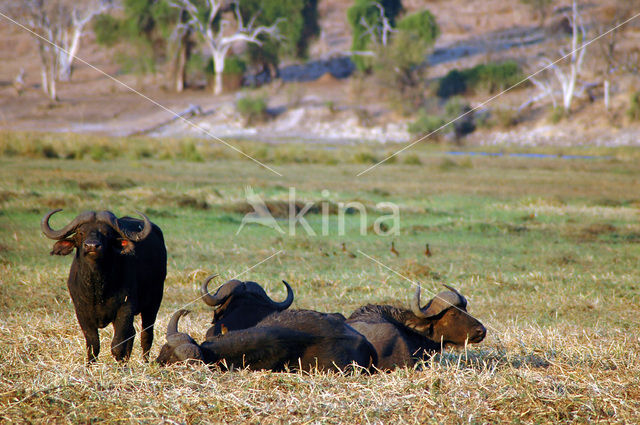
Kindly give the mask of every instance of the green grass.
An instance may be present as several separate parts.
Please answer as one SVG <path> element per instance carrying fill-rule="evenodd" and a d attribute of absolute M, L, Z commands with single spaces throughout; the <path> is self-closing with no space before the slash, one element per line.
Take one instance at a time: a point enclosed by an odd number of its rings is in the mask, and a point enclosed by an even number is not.
<path fill-rule="evenodd" d="M 195 141 L 100 139 L 95 145 L 114 143 L 104 154 L 67 157 L 66 152 L 93 145 L 82 137 L 10 135 L 21 140 L 18 151 L 0 158 L 0 421 L 86 422 L 90 420 L 159 422 L 163 417 L 180 422 L 362 422 L 492 423 L 517 420 L 522 423 L 637 422 L 640 409 L 640 344 L 638 339 L 640 228 L 640 170 L 635 149 L 584 148 L 584 152 L 612 155 L 612 159 L 585 160 L 447 157 L 439 147 L 419 147 L 392 164 L 385 164 L 357 178 L 372 157 L 384 157 L 387 152 L 365 147 L 318 150 L 318 160 L 299 161 L 311 147 L 241 145 L 262 153 L 266 161 L 284 175 L 280 177 L 219 148 Z M 456 286 L 469 298 L 469 311 L 490 329 L 484 343 L 438 356 L 422 371 L 404 370 L 370 376 L 325 373 L 289 374 L 242 371 L 227 373 L 202 367 L 179 366 L 168 368 L 142 364 L 138 342 L 128 366 L 117 365 L 109 355 L 111 328 L 101 331 L 102 352 L 96 367 L 84 367 L 84 344 L 65 284 L 71 258 L 48 256 L 52 243 L 38 230 L 41 216 L 52 207 L 65 209 L 51 220 L 55 228 L 85 209 L 109 209 L 120 215 L 143 211 L 163 229 L 169 253 L 169 268 L 152 357 L 164 341 L 164 329 L 172 311 L 196 299 L 199 284 L 208 273 L 221 273 L 220 282 L 239 274 L 282 249 L 281 253 L 241 276 L 261 283 L 276 300 L 284 297 L 281 278 L 291 283 L 296 293 L 295 307 L 348 313 L 364 303 L 405 303 L 412 293 L 409 283 L 356 252 L 364 252 L 434 292 L 442 282 Z M 319 236 L 307 236 L 299 226 L 296 236 L 281 235 L 270 229 L 250 224 L 237 236 L 247 184 L 274 206 L 288 199 L 289 187 L 295 187 L 298 201 L 363 202 L 371 212 L 367 226 L 374 224 L 376 202 L 394 202 L 401 207 L 401 235 L 394 237 L 358 234 L 359 215 L 346 215 L 346 235 L 337 235 L 337 215 L 331 215 L 330 235 L 321 236 L 322 216 L 312 213 L 305 216 Z M 194 312 L 180 324 L 198 340 L 202 340 L 212 315 L 202 301 L 189 306 Z M 388 252 L 393 239 L 401 255 L 397 258 Z M 423 256 L 424 244 L 429 243 L 434 256 Z M 356 258 L 341 253 L 342 241 Z M 156 151 L 161 149 L 173 154 L 165 160 Z"/>

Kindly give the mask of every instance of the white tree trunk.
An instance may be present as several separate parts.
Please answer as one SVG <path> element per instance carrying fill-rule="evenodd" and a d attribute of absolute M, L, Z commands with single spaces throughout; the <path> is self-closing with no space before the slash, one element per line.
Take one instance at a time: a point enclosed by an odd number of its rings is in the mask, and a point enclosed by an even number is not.
<path fill-rule="evenodd" d="M 57 68 L 55 65 L 56 58 L 52 58 L 52 63 L 50 67 L 49 90 L 49 98 L 54 101 L 58 100 L 57 96 L 56 85 L 56 74 Z"/>
<path fill-rule="evenodd" d="M 41 68 L 42 89 L 45 94 L 49 95 L 48 82 L 48 75 L 46 66 L 43 64 Z"/>
<path fill-rule="evenodd" d="M 225 61 L 224 55 L 219 52 L 215 52 L 213 56 L 215 77 L 214 75 L 214 92 L 213 90 L 214 95 L 218 95 L 222 93 L 223 87 L 223 76 Z"/>
<path fill-rule="evenodd" d="M 181 42 L 178 50 L 174 70 L 174 88 L 177 93 L 180 93 L 184 90 L 185 80 L 184 76 L 187 57 L 187 48 L 185 44 Z"/>
<path fill-rule="evenodd" d="M 608 80 L 604 80 L 604 98 L 605 108 L 608 112 L 610 105 L 610 85 Z"/>
<path fill-rule="evenodd" d="M 581 68 L 586 48 L 583 48 L 577 52 L 579 36 L 578 27 L 580 26 L 581 33 L 584 35 L 584 28 L 579 21 L 580 18 L 578 14 L 577 1 L 573 0 L 572 5 L 572 39 L 569 77 L 562 86 L 563 92 L 563 106 L 566 112 L 569 112 L 572 100 L 575 90 L 576 81 Z"/>
<path fill-rule="evenodd" d="M 82 27 L 75 27 L 72 31 L 71 42 L 64 43 L 63 47 L 66 51 L 59 49 L 55 49 L 59 56 L 58 62 L 59 60 L 60 66 L 58 76 L 61 81 L 70 81 L 72 70 L 72 65 L 78 51 L 82 34 Z"/>

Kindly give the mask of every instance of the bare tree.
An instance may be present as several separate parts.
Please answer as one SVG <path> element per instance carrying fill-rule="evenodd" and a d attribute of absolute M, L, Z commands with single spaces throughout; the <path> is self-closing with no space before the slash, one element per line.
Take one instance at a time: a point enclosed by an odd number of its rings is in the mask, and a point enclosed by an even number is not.
<path fill-rule="evenodd" d="M 246 26 L 240 13 L 238 3 L 233 4 L 236 25 L 235 29 L 231 29 L 231 20 L 222 17 L 223 0 L 205 0 L 205 11 L 198 7 L 199 2 L 192 0 L 175 0 L 171 5 L 187 12 L 189 17 L 186 23 L 180 24 L 193 28 L 203 39 L 212 57 L 215 75 L 214 94 L 220 94 L 222 90 L 222 77 L 224 70 L 226 56 L 233 45 L 239 42 L 262 44 L 258 37 L 263 34 L 275 37 L 279 37 L 277 26 L 277 22 L 270 26 L 262 26 L 254 27 L 255 15 Z"/>
<path fill-rule="evenodd" d="M 53 100 L 57 100 L 57 93 L 56 82 L 60 80 L 69 81 L 72 70 L 72 65 L 78 51 L 82 35 L 86 26 L 94 16 L 105 11 L 112 6 L 112 0 L 92 0 L 81 2 L 75 2 L 71 0 L 25 0 L 12 4 L 11 11 L 25 19 L 26 26 L 38 36 L 34 38 L 37 43 L 41 64 L 42 90 Z"/>
<path fill-rule="evenodd" d="M 184 90 L 186 78 L 186 66 L 192 50 L 193 44 L 191 37 L 193 30 L 191 26 L 187 25 L 189 16 L 182 8 L 179 12 L 179 23 L 174 29 L 171 39 L 174 46 L 173 61 L 174 61 L 172 73 L 173 81 L 173 86 L 176 92 L 180 93 Z"/>
<path fill-rule="evenodd" d="M 578 49 L 580 42 L 584 40 L 586 36 L 586 30 L 583 22 L 578 10 L 577 1 L 573 0 L 572 5 L 572 15 L 568 18 L 572 27 L 572 34 L 570 52 L 568 53 L 562 48 L 560 52 L 562 56 L 568 55 L 567 59 L 560 62 L 568 62 L 567 66 L 552 62 L 549 58 L 543 56 L 540 63 L 549 69 L 560 87 L 560 91 L 562 95 L 562 105 L 565 112 L 569 112 L 573 98 L 576 92 L 576 83 L 581 70 L 584 58 L 586 52 L 586 48 Z M 533 77 L 531 81 L 545 93 L 551 95 L 553 100 L 554 90 L 552 90 L 549 82 L 544 82 Z"/>
<path fill-rule="evenodd" d="M 81 37 L 83 36 L 86 25 L 96 16 L 105 12 L 113 6 L 112 0 L 94 0 L 92 1 L 73 2 L 69 6 L 69 14 L 61 30 L 61 37 L 59 46 L 63 49 L 57 49 L 59 64 L 58 76 L 61 81 L 69 81 L 71 77 L 73 62 L 79 49 Z"/>

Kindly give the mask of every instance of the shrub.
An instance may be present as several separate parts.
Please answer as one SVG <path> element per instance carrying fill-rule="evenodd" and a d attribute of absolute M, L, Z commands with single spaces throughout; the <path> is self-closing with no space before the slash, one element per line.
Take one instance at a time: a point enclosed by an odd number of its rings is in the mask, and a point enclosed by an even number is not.
<path fill-rule="evenodd" d="M 560 122 L 566 115 L 566 113 L 563 107 L 553 107 L 550 109 L 549 116 L 549 120 L 552 124 L 556 124 Z"/>
<path fill-rule="evenodd" d="M 231 56 L 227 58 L 226 57 L 223 74 L 228 75 L 243 75 L 247 68 L 246 62 L 237 56 Z M 205 73 L 210 76 L 215 74 L 213 61 L 212 57 L 206 62 Z M 195 58 L 194 61 L 198 61 Z"/>
<path fill-rule="evenodd" d="M 177 156 L 180 159 L 193 162 L 203 162 L 204 160 L 203 156 L 198 150 L 196 146 L 193 142 L 189 142 L 185 143 L 180 143 L 180 150 Z"/>
<path fill-rule="evenodd" d="M 465 77 L 468 87 L 475 89 L 484 89 L 491 93 L 503 90 L 517 83 L 522 80 L 523 76 L 520 66 L 514 61 L 505 61 L 507 62 L 497 63 L 482 64 L 465 71 Z"/>
<path fill-rule="evenodd" d="M 371 153 L 369 152 L 357 152 L 353 157 L 353 162 L 363 164 L 374 164 L 378 162 L 379 162 L 378 158 Z"/>
<path fill-rule="evenodd" d="M 640 120 L 640 91 L 635 91 L 637 92 L 632 93 L 630 99 L 630 105 L 627 111 L 627 115 L 631 121 L 636 121 Z"/>
<path fill-rule="evenodd" d="M 421 165 L 422 163 L 419 156 L 415 154 L 410 154 L 405 157 L 403 163 L 409 165 Z"/>
<path fill-rule="evenodd" d="M 371 36 L 368 36 L 366 27 L 361 24 L 363 20 L 370 26 L 375 27 L 381 25 L 380 12 L 375 3 L 368 0 L 356 0 L 354 4 L 347 11 L 347 18 L 352 30 L 352 51 L 363 51 L 370 48 Z M 395 19 L 402 9 L 402 5 L 400 0 L 381 0 L 380 3 L 384 10 L 385 15 L 389 20 L 390 25 L 395 27 Z M 352 57 L 354 62 L 359 71 L 367 71 L 371 69 L 372 64 L 371 59 L 357 55 Z"/>
<path fill-rule="evenodd" d="M 436 94 L 441 98 L 447 98 L 459 94 L 464 93 L 467 89 L 465 77 L 459 70 L 453 69 L 447 73 L 445 77 L 440 80 Z"/>
<path fill-rule="evenodd" d="M 391 106 L 399 112 L 407 114 L 414 111 L 423 104 L 427 69 L 424 63 L 429 46 L 414 33 L 400 30 L 394 36 L 391 42 L 385 47 L 379 45 L 374 62 L 374 70 L 377 82 L 382 86 L 389 89 L 386 97 Z"/>
<path fill-rule="evenodd" d="M 437 95 L 442 98 L 445 98 L 464 93 L 468 90 L 475 90 L 482 89 L 492 93 L 503 90 L 521 81 L 523 77 L 522 71 L 519 65 L 514 61 L 508 61 L 500 63 L 481 64 L 474 67 L 463 70 L 452 70 L 444 77 L 440 81 L 438 86 Z"/>
<path fill-rule="evenodd" d="M 421 109 L 418 113 L 416 120 L 409 124 L 407 129 L 410 133 L 415 136 L 420 135 L 425 135 L 430 133 L 436 130 L 446 123 L 446 122 L 442 117 L 434 115 L 427 114 L 425 110 Z M 435 139 L 438 137 L 436 132 L 432 137 Z"/>
<path fill-rule="evenodd" d="M 262 96 L 250 97 L 252 96 L 246 96 L 239 99 L 236 103 L 236 109 L 244 118 L 248 126 L 257 122 L 262 122 L 266 120 L 268 116 L 266 99 Z"/>
<path fill-rule="evenodd" d="M 399 21 L 397 26 L 398 30 L 414 34 L 415 36 L 428 45 L 433 45 L 440 34 L 440 30 L 433 14 L 427 10 L 411 14 L 404 17 Z"/>
<path fill-rule="evenodd" d="M 476 127 L 473 112 L 470 112 L 472 109 L 469 104 L 465 102 L 459 97 L 453 97 L 445 104 L 445 118 L 447 122 L 456 120 L 453 124 L 453 129 L 456 139 L 460 139 L 462 137 L 475 131 Z M 457 119 L 459 117 L 464 114 L 466 114 L 463 118 Z"/>
<path fill-rule="evenodd" d="M 516 110 L 509 108 L 498 108 L 493 111 L 495 116 L 495 120 L 498 125 L 503 128 L 508 128 L 516 126 L 518 123 L 518 114 Z"/>

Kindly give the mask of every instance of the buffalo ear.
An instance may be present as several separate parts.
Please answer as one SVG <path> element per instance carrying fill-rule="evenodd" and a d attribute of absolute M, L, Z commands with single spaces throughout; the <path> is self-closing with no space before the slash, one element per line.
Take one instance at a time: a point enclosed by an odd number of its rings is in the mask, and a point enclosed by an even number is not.
<path fill-rule="evenodd" d="M 74 250 L 75 246 L 75 241 L 71 239 L 64 239 L 56 242 L 53 247 L 52 252 L 51 250 L 50 255 L 68 255 Z"/>
<path fill-rule="evenodd" d="M 118 245 L 119 253 L 122 255 L 131 255 L 135 254 L 135 243 L 127 239 L 121 239 L 117 241 Z"/>

